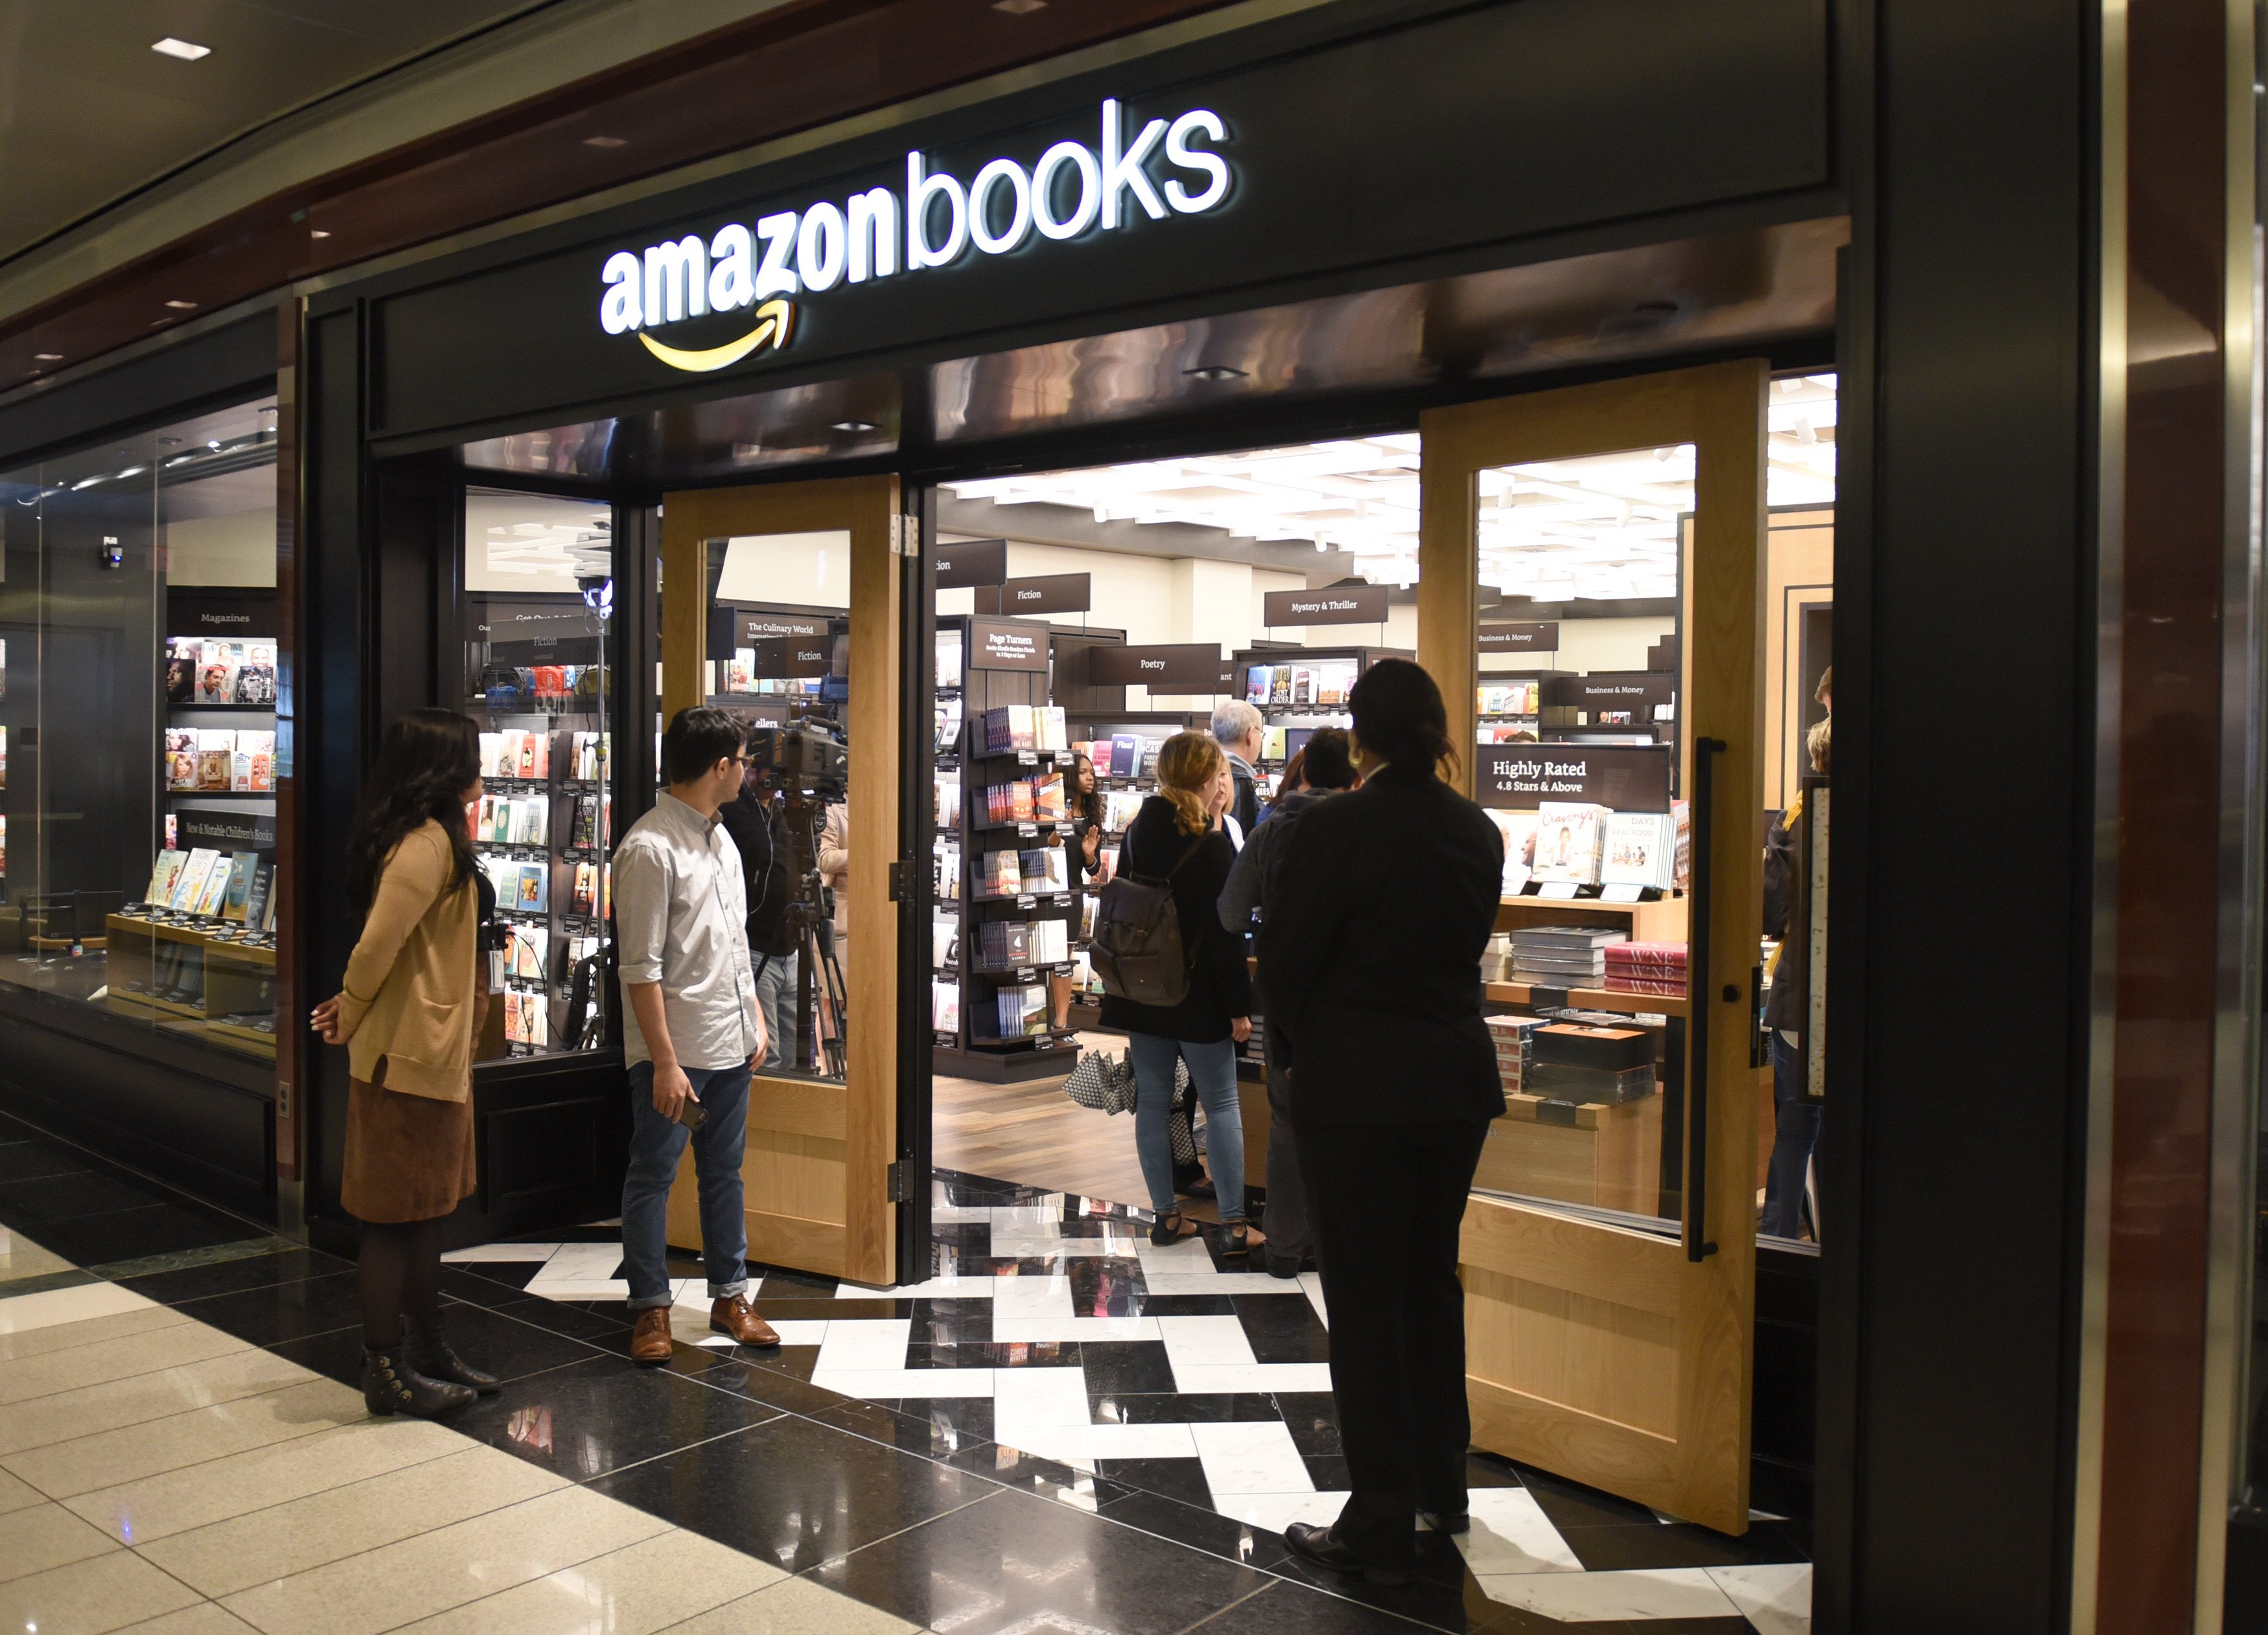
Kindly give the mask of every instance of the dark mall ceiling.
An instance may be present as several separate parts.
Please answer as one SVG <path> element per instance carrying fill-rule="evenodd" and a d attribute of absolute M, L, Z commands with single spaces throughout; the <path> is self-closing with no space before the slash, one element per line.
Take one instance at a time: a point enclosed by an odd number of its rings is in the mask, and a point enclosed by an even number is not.
<path fill-rule="evenodd" d="M 515 16 L 545 8 L 551 0 L 0 0 L 0 261 L 13 257 L 284 114 Z M 211 55 L 188 62 L 151 49 L 167 36 L 207 47 Z"/>

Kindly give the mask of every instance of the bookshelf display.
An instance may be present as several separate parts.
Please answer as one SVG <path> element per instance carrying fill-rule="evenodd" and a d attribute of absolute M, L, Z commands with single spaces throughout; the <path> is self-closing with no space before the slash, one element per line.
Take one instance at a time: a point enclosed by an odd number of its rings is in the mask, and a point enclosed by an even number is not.
<path fill-rule="evenodd" d="M 1265 722 L 1261 758 L 1255 770 L 1260 776 L 1263 799 L 1274 799 L 1286 764 L 1314 729 L 1326 725 L 1347 728 L 1351 723 L 1347 697 L 1362 672 L 1380 658 L 1412 658 L 1410 651 L 1378 646 L 1351 645 L 1315 648 L 1271 646 L 1240 651 L 1234 658 L 1240 696 L 1260 711 Z"/>

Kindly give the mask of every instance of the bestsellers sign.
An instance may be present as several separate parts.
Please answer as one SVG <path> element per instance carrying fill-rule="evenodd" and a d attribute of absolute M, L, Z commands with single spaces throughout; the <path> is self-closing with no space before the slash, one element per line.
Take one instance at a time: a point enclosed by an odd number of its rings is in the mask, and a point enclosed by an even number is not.
<path fill-rule="evenodd" d="M 1147 121 L 1130 133 L 1123 105 L 1108 98 L 1101 103 L 1097 143 L 1067 139 L 1050 145 L 1029 168 L 1005 157 L 983 164 L 966 183 L 947 171 L 932 171 L 921 151 L 907 153 L 903 192 L 883 187 L 761 217 L 752 225 L 730 222 L 705 239 L 698 233 L 609 255 L 601 272 L 600 326 L 608 335 L 635 334 L 650 352 L 674 368 L 696 372 L 723 369 L 761 350 L 784 350 L 798 327 L 795 298 L 954 265 L 972 256 L 1006 256 L 1035 240 L 1069 241 L 1170 215 L 1198 216 L 1219 207 L 1231 192 L 1232 171 L 1212 145 L 1227 140 L 1221 116 L 1203 107 Z M 694 350 L 670 346 L 652 332 L 687 320 L 746 310 L 753 321 L 747 333 L 721 345 Z"/>

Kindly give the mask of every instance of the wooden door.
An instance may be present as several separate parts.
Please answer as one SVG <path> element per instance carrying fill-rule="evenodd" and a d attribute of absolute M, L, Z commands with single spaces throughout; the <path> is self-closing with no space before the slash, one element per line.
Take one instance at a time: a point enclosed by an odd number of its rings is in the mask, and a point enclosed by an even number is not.
<path fill-rule="evenodd" d="M 1660 1212 L 1557 1206 L 1550 1201 L 1475 1193 L 1462 1230 L 1469 1392 L 1476 1445 L 1731 1534 L 1747 1530 L 1754 1316 L 1756 1130 L 1752 1010 L 1761 918 L 1764 768 L 1763 587 L 1766 366 L 1759 361 L 1737 361 L 1440 409 L 1423 416 L 1418 652 L 1444 690 L 1471 792 L 1481 664 L 1478 653 L 1483 474 L 1503 505 L 1518 500 L 1506 468 L 1634 451 L 1691 450 L 1691 548 L 1682 554 L 1675 762 L 1692 816 L 1693 889 L 1648 909 L 1657 927 L 1690 917 L 1691 981 L 1686 1001 L 1634 1002 L 1621 1008 L 1671 1012 L 1683 1011 L 1686 1065 L 1656 1101 L 1674 1162 L 1661 1165 Z M 1500 924 L 1532 924 L 1558 909 L 1526 896 L 1509 901 Z M 1526 1130 L 1565 1139 L 1581 1131 L 1541 1130 L 1532 1109 Z M 1506 983 L 1494 997 L 1527 998 Z"/>
<path fill-rule="evenodd" d="M 752 1085 L 743 1171 L 750 1259 L 879 1286 L 895 1281 L 895 1223 L 887 1173 L 896 1153 L 898 928 L 888 871 L 899 851 L 903 526 L 896 477 L 887 475 L 667 494 L 662 509 L 663 718 L 703 701 L 719 703 L 762 725 L 806 702 L 733 690 L 733 673 L 734 654 L 709 651 L 713 611 L 756 606 L 749 630 L 814 627 L 847 642 L 847 696 L 822 701 L 813 718 L 848 740 L 848 870 L 842 1070 L 836 1071 L 824 1049 L 835 1010 L 807 943 L 798 964 L 810 977 L 804 1023 L 819 1046 L 807 1070 L 782 1060 L 784 1045 Z M 688 1249 L 701 1245 L 689 1149 L 670 1199 L 669 1242 Z"/>

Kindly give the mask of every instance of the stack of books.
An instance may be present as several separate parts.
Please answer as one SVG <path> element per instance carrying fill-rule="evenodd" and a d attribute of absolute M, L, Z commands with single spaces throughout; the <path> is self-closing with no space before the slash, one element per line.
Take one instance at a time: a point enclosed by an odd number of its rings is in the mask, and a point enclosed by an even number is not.
<path fill-rule="evenodd" d="M 1008 705 L 988 709 L 983 716 L 983 752 L 992 754 L 1019 751 L 1054 752 L 1070 747 L 1063 708 L 1048 705 Z"/>
<path fill-rule="evenodd" d="M 1531 1055 L 1533 1035 L 1542 1024 L 1539 1018 L 1491 1014 L 1483 1019 L 1493 1041 L 1502 1090 L 1506 1096 L 1522 1094 Z"/>
<path fill-rule="evenodd" d="M 1593 985 L 1605 976 L 1607 947 L 1628 940 L 1625 932 L 1602 927 L 1564 924 L 1514 931 L 1510 937 L 1513 980 L 1542 981 L 1557 986 Z"/>
<path fill-rule="evenodd" d="M 1683 995 L 1688 988 L 1689 947 L 1682 943 L 1624 941 L 1606 946 L 1603 972 L 1608 987 L 1629 991 Z"/>
<path fill-rule="evenodd" d="M 1048 991 L 1045 983 L 1035 983 L 1002 986 L 994 996 L 998 1036 L 1004 1039 L 1043 1035 L 1049 1032 Z"/>
<path fill-rule="evenodd" d="M 1536 1028 L 1531 1036 L 1532 1054 L 1525 1080 L 1529 1094 L 1573 1102 L 1622 1103 L 1655 1094 L 1653 1032 L 1640 1027 L 1555 1020 Z"/>

